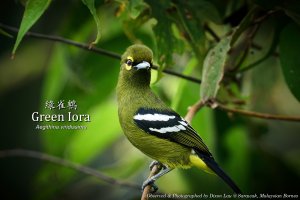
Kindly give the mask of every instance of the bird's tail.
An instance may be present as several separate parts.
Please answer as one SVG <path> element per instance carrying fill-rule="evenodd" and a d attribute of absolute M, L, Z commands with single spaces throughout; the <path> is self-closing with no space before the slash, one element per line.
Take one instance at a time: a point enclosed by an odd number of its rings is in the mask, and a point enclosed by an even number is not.
<path fill-rule="evenodd" d="M 234 183 L 234 182 L 219 166 L 215 161 L 213 158 L 207 156 L 200 153 L 196 151 L 196 152 L 198 155 L 208 167 L 209 168 L 216 174 L 221 178 L 222 178 L 224 182 L 228 184 L 236 194 L 240 194 L 242 193 L 238 186 Z"/>

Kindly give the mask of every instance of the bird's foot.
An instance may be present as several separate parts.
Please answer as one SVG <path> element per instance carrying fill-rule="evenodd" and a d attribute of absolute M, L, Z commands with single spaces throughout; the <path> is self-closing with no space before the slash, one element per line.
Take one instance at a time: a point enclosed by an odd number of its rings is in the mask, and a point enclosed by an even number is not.
<path fill-rule="evenodd" d="M 150 163 L 149 167 L 150 171 L 152 170 L 154 166 L 158 166 L 158 168 L 166 169 L 167 167 L 165 165 L 158 161 L 154 160 Z"/>
<path fill-rule="evenodd" d="M 148 185 L 151 186 L 150 194 L 151 192 L 152 194 L 156 192 L 158 189 L 158 187 L 154 184 L 155 180 L 156 179 L 150 178 L 145 181 L 144 182 L 142 186 L 142 191 L 144 191 L 144 190 Z"/>
<path fill-rule="evenodd" d="M 148 185 L 151 186 L 151 190 L 150 191 L 151 193 L 155 193 L 158 189 L 158 188 L 154 183 L 155 181 L 163 175 L 167 173 L 172 170 L 165 165 L 159 162 L 154 160 L 154 162 L 153 160 L 149 166 L 150 170 L 152 171 L 154 166 L 157 166 L 157 172 L 154 173 L 157 175 L 153 175 L 153 176 L 149 178 L 145 181 L 144 182 L 142 186 L 142 191 L 144 191 L 144 190 Z"/>

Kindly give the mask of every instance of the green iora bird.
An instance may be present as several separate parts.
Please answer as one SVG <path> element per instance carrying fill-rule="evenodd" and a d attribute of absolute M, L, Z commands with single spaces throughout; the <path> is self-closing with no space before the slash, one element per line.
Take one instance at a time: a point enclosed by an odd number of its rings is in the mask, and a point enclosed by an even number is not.
<path fill-rule="evenodd" d="M 149 185 L 153 186 L 154 191 L 157 189 L 154 183 L 157 179 L 175 168 L 188 168 L 195 166 L 207 172 L 216 174 L 224 180 L 232 189 L 236 193 L 241 193 L 241 191 L 228 175 L 219 167 L 209 150 L 195 130 L 178 114 L 170 108 L 159 98 L 153 93 L 150 87 L 150 83 L 151 75 L 150 70 L 152 66 L 153 53 L 149 48 L 143 45 L 132 45 L 126 50 L 121 59 L 121 67 L 117 87 L 118 114 L 120 123 L 125 135 L 132 144 L 142 152 L 156 161 L 163 166 L 162 170 L 154 176 L 146 180 L 143 184 L 142 189 Z"/>

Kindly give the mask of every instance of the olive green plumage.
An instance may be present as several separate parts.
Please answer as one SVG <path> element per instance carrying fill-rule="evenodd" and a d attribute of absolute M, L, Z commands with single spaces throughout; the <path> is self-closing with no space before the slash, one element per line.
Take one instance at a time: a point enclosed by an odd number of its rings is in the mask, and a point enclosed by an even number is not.
<path fill-rule="evenodd" d="M 235 192 L 240 192 L 230 178 L 218 167 L 208 149 L 194 129 L 176 113 L 162 102 L 151 90 L 150 85 L 151 76 L 150 71 L 152 64 L 153 53 L 149 48 L 143 45 L 131 45 L 122 56 L 120 72 L 117 87 L 117 96 L 119 120 L 124 133 L 128 139 L 134 146 L 153 159 L 158 161 L 172 169 L 177 167 L 184 168 L 195 166 L 209 172 L 213 172 L 217 174 L 235 190 Z"/>
<path fill-rule="evenodd" d="M 189 165 L 188 152 L 191 151 L 187 148 L 169 141 L 158 138 L 144 132 L 133 123 L 133 117 L 138 109 L 143 106 L 160 109 L 166 108 L 163 102 L 155 95 L 153 93 L 150 88 L 150 70 L 139 71 L 133 70 L 126 70 L 125 66 L 125 62 L 128 56 L 133 57 L 136 62 L 144 60 L 152 64 L 152 54 L 151 50 L 143 46 L 137 45 L 133 47 L 129 47 L 122 57 L 121 64 L 121 69 L 117 89 L 117 94 L 119 118 L 121 126 L 124 131 L 124 133 L 131 143 L 145 154 L 154 159 L 161 162 L 170 164 L 170 167 L 175 167 L 178 165 Z M 163 157 L 160 155 L 167 155 Z"/>

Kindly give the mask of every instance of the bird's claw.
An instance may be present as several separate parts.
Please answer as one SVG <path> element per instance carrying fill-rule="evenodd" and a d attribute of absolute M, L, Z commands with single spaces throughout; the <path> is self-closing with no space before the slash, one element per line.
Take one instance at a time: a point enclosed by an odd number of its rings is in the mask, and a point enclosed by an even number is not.
<path fill-rule="evenodd" d="M 143 183 L 142 187 L 142 191 L 144 191 L 144 190 L 148 185 L 151 186 L 151 190 L 150 191 L 151 193 L 155 193 L 158 189 L 158 188 L 154 183 L 156 179 L 160 177 L 158 172 L 157 171 L 156 175 L 149 178 Z M 162 172 L 161 171 L 163 168 L 163 170 L 167 169 L 167 166 L 158 161 L 154 161 L 156 160 L 152 161 L 150 165 L 149 164 L 150 171 L 152 171 L 154 166 L 157 166 L 158 167 L 158 171 Z"/>
<path fill-rule="evenodd" d="M 161 163 L 155 160 L 154 160 L 150 163 L 149 167 L 150 171 L 152 170 L 155 165 L 161 165 Z"/>
<path fill-rule="evenodd" d="M 152 170 L 155 165 L 156 165 L 161 168 L 164 169 L 167 167 L 158 161 L 154 160 L 150 163 L 149 167 L 150 171 Z"/>
<path fill-rule="evenodd" d="M 151 190 L 150 191 L 151 193 L 155 193 L 158 189 L 158 187 L 154 184 L 155 180 L 150 178 L 151 179 L 147 179 L 143 184 L 142 187 L 142 191 L 144 191 L 144 190 L 148 185 L 151 186 Z"/>

